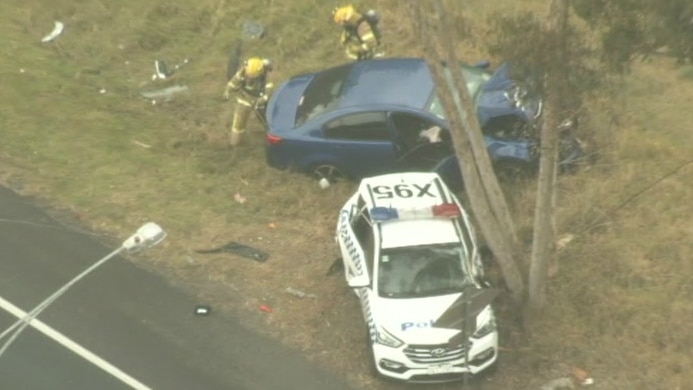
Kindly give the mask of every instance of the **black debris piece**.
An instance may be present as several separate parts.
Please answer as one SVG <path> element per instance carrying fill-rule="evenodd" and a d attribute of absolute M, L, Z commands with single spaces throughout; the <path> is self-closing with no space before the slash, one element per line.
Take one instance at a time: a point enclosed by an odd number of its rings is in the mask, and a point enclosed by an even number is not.
<path fill-rule="evenodd" d="M 261 262 L 266 261 L 269 257 L 269 253 L 263 251 L 253 247 L 232 241 L 218 248 L 199 250 L 195 250 L 196 253 L 205 254 L 226 253 L 230 253 L 235 254 Z"/>

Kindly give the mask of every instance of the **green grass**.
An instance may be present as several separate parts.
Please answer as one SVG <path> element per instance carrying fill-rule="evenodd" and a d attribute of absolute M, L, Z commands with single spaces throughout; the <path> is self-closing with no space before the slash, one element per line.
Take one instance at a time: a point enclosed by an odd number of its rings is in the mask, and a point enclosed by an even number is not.
<path fill-rule="evenodd" d="M 0 51 L 0 77 L 5 83 L 0 99 L 0 179 L 23 193 L 41 198 L 57 209 L 70 211 L 91 229 L 117 242 L 148 219 L 159 222 L 171 234 L 163 246 L 131 261 L 166 274 L 173 283 L 184 286 L 226 312 L 234 313 L 285 343 L 301 349 L 306 355 L 368 389 L 396 388 L 370 377 L 358 305 L 341 278 L 324 276 L 338 252 L 332 237 L 337 210 L 355 186 L 346 182 L 321 191 L 313 181 L 300 175 L 275 171 L 265 166 L 261 128 L 253 123 L 240 151 L 226 148 L 226 125 L 233 105 L 222 100 L 227 55 L 245 20 L 259 20 L 269 27 L 265 40 L 244 42 L 245 53 L 268 56 L 277 62 L 273 80 L 343 62 L 342 52 L 334 46 L 339 32 L 330 24 L 329 14 L 333 5 L 315 0 L 238 2 L 210 0 L 184 2 L 131 0 L 83 2 L 55 1 L 40 5 L 12 0 L 5 4 L 0 32 L 6 43 Z M 589 117 L 581 130 L 598 158 L 575 175 L 560 177 L 558 232 L 576 234 L 576 239 L 557 255 L 560 272 L 549 284 L 549 304 L 532 334 L 522 334 L 502 296 L 500 302 L 502 341 L 501 369 L 482 389 L 536 388 L 574 365 L 590 371 L 601 389 L 683 389 L 693 383 L 691 349 L 692 290 L 688 274 L 693 232 L 690 222 L 693 165 L 684 167 L 634 198 L 638 193 L 692 158 L 693 89 L 687 68 L 678 68 L 663 58 L 635 66 L 634 73 L 616 86 L 616 98 L 597 96 L 587 106 Z M 492 2 L 476 0 L 465 3 L 464 14 L 474 26 L 470 37 L 459 44 L 463 59 L 484 58 L 484 17 L 505 5 L 509 13 L 528 7 L 544 13 L 544 2 Z M 419 55 L 406 9 L 393 0 L 368 3 L 381 11 L 388 54 Z M 220 244 L 232 239 L 268 250 L 273 256 L 263 264 L 223 255 L 198 255 L 193 250 Z M 521 237 L 530 249 L 534 183 L 512 188 L 511 202 Z M 139 96 L 141 90 L 175 84 L 189 85 L 190 93 L 156 106 Z M 191 62 L 170 82 L 152 84 L 153 61 L 160 57 L 172 63 L 187 57 Z M 67 23 L 65 32 L 54 43 L 40 44 L 40 38 L 49 31 L 55 18 Z M 288 286 L 319 295 L 317 300 L 301 300 L 284 293 Z M 275 308 L 270 316 L 256 310 L 260 302 Z M 248 199 L 243 205 L 233 200 L 237 193 Z"/>

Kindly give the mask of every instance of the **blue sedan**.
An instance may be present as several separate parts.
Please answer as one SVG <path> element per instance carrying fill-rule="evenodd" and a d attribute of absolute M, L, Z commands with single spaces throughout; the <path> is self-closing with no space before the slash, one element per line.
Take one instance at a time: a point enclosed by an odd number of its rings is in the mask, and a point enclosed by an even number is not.
<path fill-rule="evenodd" d="M 269 101 L 265 115 L 268 127 L 266 153 L 268 164 L 277 169 L 292 169 L 330 180 L 342 178 L 358 179 L 379 174 L 406 171 L 434 171 L 440 174 L 452 188 L 461 188 L 461 178 L 448 130 L 448 126 L 427 62 L 418 58 L 391 58 L 354 62 L 315 73 L 295 76 L 280 86 Z M 497 166 L 520 168 L 536 167 L 538 160 L 538 139 L 527 134 L 533 133 L 541 113 L 541 100 L 530 96 L 510 78 L 508 65 L 504 64 L 491 74 L 486 66 L 461 64 L 469 91 L 477 107 L 478 117 L 491 158 Z M 563 161 L 576 158 L 570 151 Z"/>

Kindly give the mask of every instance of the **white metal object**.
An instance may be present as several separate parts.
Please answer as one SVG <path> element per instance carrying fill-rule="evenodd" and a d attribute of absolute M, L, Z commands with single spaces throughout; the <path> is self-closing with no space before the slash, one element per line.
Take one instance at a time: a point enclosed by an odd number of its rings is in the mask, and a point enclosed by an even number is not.
<path fill-rule="evenodd" d="M 160 226 L 150 221 L 138 229 L 136 233 L 123 242 L 122 246 L 130 253 L 138 252 L 152 247 L 158 244 L 165 239 L 167 234 Z"/>

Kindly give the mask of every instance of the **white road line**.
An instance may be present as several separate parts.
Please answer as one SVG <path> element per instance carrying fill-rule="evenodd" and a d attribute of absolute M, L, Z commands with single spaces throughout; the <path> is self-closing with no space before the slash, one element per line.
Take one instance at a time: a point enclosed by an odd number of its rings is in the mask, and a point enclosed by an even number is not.
<path fill-rule="evenodd" d="M 45 335 L 83 358 L 129 386 L 133 389 L 140 390 L 153 390 L 111 364 L 83 347 L 41 321 L 37 319 L 31 321 L 30 325 Z M 0 296 L 0 307 L 20 319 L 27 315 L 27 313 Z"/>

